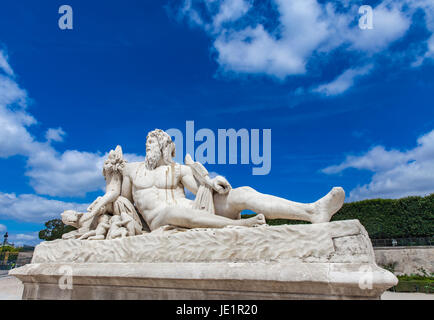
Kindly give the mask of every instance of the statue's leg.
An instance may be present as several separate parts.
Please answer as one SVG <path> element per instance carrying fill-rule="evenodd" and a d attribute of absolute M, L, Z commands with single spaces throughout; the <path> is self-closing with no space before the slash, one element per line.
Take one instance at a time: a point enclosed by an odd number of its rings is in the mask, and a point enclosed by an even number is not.
<path fill-rule="evenodd" d="M 332 215 L 338 211 L 342 206 L 344 202 L 345 196 L 344 190 L 339 187 L 335 187 L 324 197 L 313 203 L 301 203 L 295 202 L 274 196 L 260 193 L 249 187 L 240 187 L 242 188 L 231 189 L 227 195 L 214 194 L 214 201 L 217 215 L 236 218 L 242 210 L 251 210 L 255 212 L 264 214 L 267 219 L 284 219 L 301 220 L 315 223 L 326 222 L 330 221 Z"/>
<path fill-rule="evenodd" d="M 95 236 L 96 235 L 96 231 L 94 230 L 92 230 L 84 234 L 80 237 L 79 236 L 78 240 L 84 240 L 92 236 Z"/>
<path fill-rule="evenodd" d="M 79 234 L 77 230 L 73 230 L 73 231 L 66 233 L 62 235 L 62 239 L 66 240 L 71 239 L 75 239 L 80 236 L 79 235 Z"/>
<path fill-rule="evenodd" d="M 94 235 L 96 236 L 89 237 L 88 240 L 103 240 L 105 239 L 105 235 Z"/>
<path fill-rule="evenodd" d="M 133 236 L 136 234 L 134 222 L 135 222 L 131 216 L 128 215 L 130 214 L 123 212 L 120 213 L 120 214 L 122 221 L 129 221 L 124 225 L 127 230 L 128 230 L 128 234 L 129 236 Z"/>
<path fill-rule="evenodd" d="M 258 225 L 265 224 L 265 217 L 261 214 L 249 219 L 235 220 L 212 214 L 202 210 L 180 207 L 163 207 L 154 220 L 150 224 L 151 231 L 165 225 L 171 225 L 186 228 L 222 228 L 228 226 L 249 226 L 247 227 Z"/>
<path fill-rule="evenodd" d="M 125 228 L 121 228 L 120 235 L 121 238 L 124 238 L 128 236 L 128 230 Z"/>
<path fill-rule="evenodd" d="M 121 233 L 119 229 L 114 230 L 111 234 L 110 240 L 111 239 L 116 239 L 120 237 L 121 235 Z"/>

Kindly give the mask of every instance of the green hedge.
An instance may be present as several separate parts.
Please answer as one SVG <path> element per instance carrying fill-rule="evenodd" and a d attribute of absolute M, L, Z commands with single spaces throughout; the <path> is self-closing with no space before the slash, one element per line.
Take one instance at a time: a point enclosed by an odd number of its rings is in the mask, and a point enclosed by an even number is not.
<path fill-rule="evenodd" d="M 421 197 L 415 196 L 398 199 L 375 199 L 349 203 L 345 203 L 338 213 L 332 217 L 332 221 L 354 219 L 358 219 L 366 229 L 372 239 L 406 238 L 413 237 L 429 237 L 434 236 L 434 193 L 425 197 Z M 279 219 L 267 220 L 267 223 L 271 225 L 290 224 L 299 224 L 304 222 Z M 244 219 L 249 215 L 243 215 Z"/>
<path fill-rule="evenodd" d="M 358 219 L 367 230 L 371 238 L 375 239 L 388 238 L 427 237 L 434 236 L 434 194 L 424 197 L 415 196 L 398 199 L 379 199 L 367 200 L 345 204 L 337 214 L 333 216 L 332 221 L 351 219 Z"/>
<path fill-rule="evenodd" d="M 389 291 L 400 292 L 413 292 L 430 293 L 434 293 L 434 277 L 426 277 L 415 275 L 404 275 L 402 276 L 397 276 L 399 281 L 397 285 L 389 289 Z"/>

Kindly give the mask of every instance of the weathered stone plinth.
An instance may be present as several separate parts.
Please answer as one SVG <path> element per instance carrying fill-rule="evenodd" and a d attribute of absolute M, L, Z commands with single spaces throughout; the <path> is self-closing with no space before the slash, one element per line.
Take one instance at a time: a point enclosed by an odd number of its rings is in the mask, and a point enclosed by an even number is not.
<path fill-rule="evenodd" d="M 24 285 L 23 299 L 378 299 L 385 290 L 397 283 L 397 277 L 376 265 L 372 245 L 364 227 L 356 220 L 349 220 L 311 225 L 262 226 L 255 228 L 234 227 L 221 229 L 197 229 L 180 232 L 159 232 L 121 239 L 96 241 L 62 240 L 42 243 L 36 247 L 31 264 L 13 270 L 9 273 L 20 279 Z M 59 278 L 72 271 L 72 290 L 59 288 Z"/>

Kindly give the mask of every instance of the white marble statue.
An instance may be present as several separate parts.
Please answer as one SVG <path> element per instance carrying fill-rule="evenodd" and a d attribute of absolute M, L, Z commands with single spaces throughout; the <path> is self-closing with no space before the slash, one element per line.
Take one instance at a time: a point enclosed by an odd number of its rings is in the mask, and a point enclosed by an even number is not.
<path fill-rule="evenodd" d="M 158 128 L 147 135 L 145 161 L 128 163 L 124 160 L 120 146 L 110 152 L 103 168 L 103 174 L 106 180 L 106 193 L 92 203 L 85 213 L 68 210 L 61 214 L 63 222 L 78 229 L 62 236 L 66 240 L 46 241 L 36 246 L 31 263 L 9 272 L 24 283 L 23 299 L 236 299 L 378 299 L 385 290 L 397 284 L 398 280 L 393 274 L 378 267 L 375 262 L 375 254 L 367 232 L 358 220 L 346 220 L 327 223 L 343 204 L 346 193 L 339 187 L 333 188 L 327 195 L 313 203 L 299 203 L 259 192 L 249 187 L 232 188 L 224 177 L 210 178 L 203 165 L 193 161 L 188 154 L 183 164 L 174 163 L 175 146 L 169 135 Z M 265 218 L 273 219 L 277 218 L 303 220 L 313 224 L 271 226 L 265 225 Z M 69 290 L 59 287 L 59 279 L 63 275 L 66 266 L 74 276 L 74 286 Z M 240 212 L 247 209 L 257 212 L 257 217 L 241 219 Z M 185 188 L 195 194 L 195 200 L 186 199 Z"/>
<path fill-rule="evenodd" d="M 115 234 L 119 236 L 141 234 L 141 227 L 152 231 L 166 225 L 184 228 L 220 228 L 228 226 L 253 226 L 265 224 L 265 218 L 272 219 L 280 218 L 307 221 L 313 223 L 329 222 L 331 218 L 343 205 L 345 194 L 343 188 L 335 187 L 324 197 L 313 203 L 298 203 L 274 196 L 261 193 L 249 187 L 232 188 L 226 179 L 220 175 L 211 179 L 206 170 L 200 163 L 194 162 L 188 154 L 183 165 L 174 162 L 175 145 L 168 134 L 162 130 L 156 129 L 148 134 L 146 142 L 146 157 L 144 162 L 127 163 L 123 158 L 120 146 L 110 152 L 103 171 L 107 183 L 105 195 L 95 200 L 85 214 L 68 210 L 62 216 L 64 223 L 75 226 L 78 230 L 64 235 L 64 239 L 81 237 L 99 226 L 98 217 L 105 214 L 113 216 L 112 228 L 124 228 L 127 232 L 122 230 Z M 259 214 L 255 217 L 241 220 L 240 213 L 244 210 L 251 210 Z M 128 217 L 134 222 L 134 226 L 123 227 L 124 220 L 121 216 Z M 186 198 L 184 187 L 196 195 L 196 200 L 191 200 Z M 102 228 L 107 228 L 107 222 L 102 222 L 98 239 L 103 235 Z M 141 222 L 139 213 L 148 226 Z M 90 237 L 96 237 L 96 233 L 92 232 Z"/>

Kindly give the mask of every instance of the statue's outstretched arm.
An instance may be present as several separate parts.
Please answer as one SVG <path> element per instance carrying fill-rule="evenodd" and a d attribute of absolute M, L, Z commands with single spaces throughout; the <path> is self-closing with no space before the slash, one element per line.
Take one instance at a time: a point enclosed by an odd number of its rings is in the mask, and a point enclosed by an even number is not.
<path fill-rule="evenodd" d="M 101 213 L 106 205 L 111 203 L 115 201 L 121 194 L 122 180 L 122 170 L 125 166 L 126 162 L 123 158 L 121 146 L 117 146 L 115 150 L 111 150 L 109 154 L 108 159 L 104 162 L 103 169 L 103 174 L 105 178 L 106 182 L 106 192 L 103 196 L 92 203 L 88 210 L 91 210 L 84 214 L 81 221 L 87 220 Z"/>
<path fill-rule="evenodd" d="M 107 179 L 108 183 L 106 187 L 106 192 L 97 202 L 93 204 L 91 211 L 85 214 L 86 215 L 93 216 L 99 213 L 102 208 L 108 204 L 112 203 L 113 202 L 120 196 L 121 192 L 121 177 L 119 173 L 114 173 L 111 177 L 111 179 Z"/>

